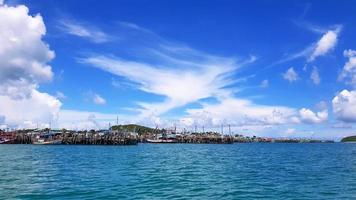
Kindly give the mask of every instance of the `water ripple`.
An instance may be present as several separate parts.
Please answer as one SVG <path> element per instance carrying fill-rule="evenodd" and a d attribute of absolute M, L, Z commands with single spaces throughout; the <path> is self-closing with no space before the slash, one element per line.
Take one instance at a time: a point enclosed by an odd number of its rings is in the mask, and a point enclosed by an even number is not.
<path fill-rule="evenodd" d="M 136 146 L 48 146 L 24 145 L 0 145 L 0 198 L 7 199 L 236 199 L 240 198 L 248 199 L 356 199 L 356 145 L 350 144 L 236 144 L 232 145 L 184 144 L 160 145 L 140 144 Z"/>

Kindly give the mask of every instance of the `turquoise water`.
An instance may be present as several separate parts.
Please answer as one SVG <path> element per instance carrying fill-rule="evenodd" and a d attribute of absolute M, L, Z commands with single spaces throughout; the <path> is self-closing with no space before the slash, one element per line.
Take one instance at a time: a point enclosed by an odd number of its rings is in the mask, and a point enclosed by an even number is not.
<path fill-rule="evenodd" d="M 148 199 L 286 199 L 356 199 L 356 144 L 337 144 L 235 144 L 231 145 L 175 144 L 140 144 L 136 146 L 63 146 L 9 145 L 0 145 L 0 199 Z"/>

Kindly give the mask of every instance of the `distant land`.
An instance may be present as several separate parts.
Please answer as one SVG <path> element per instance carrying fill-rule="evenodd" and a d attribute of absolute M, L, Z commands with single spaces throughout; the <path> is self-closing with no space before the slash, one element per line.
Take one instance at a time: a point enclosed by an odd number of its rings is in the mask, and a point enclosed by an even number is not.
<path fill-rule="evenodd" d="M 148 132 L 158 132 L 161 130 L 158 130 L 144 126 L 139 125 L 135 124 L 129 124 L 125 125 L 115 125 L 111 127 L 111 130 L 125 131 L 134 132 L 138 133 L 138 135 L 141 135 Z"/>
<path fill-rule="evenodd" d="M 356 135 L 354 136 L 349 136 L 342 139 L 341 142 L 356 142 Z"/>

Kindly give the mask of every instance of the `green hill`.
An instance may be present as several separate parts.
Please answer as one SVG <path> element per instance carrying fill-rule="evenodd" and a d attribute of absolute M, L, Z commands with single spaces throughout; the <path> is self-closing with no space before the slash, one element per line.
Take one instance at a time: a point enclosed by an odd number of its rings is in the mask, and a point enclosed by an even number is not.
<path fill-rule="evenodd" d="M 356 142 L 356 136 L 349 136 L 344 138 L 340 141 L 343 142 Z"/>
<path fill-rule="evenodd" d="M 158 131 L 152 128 L 147 127 L 135 124 L 128 124 L 126 125 L 115 125 L 110 128 L 113 130 L 118 130 L 132 132 L 136 132 L 140 135 L 145 134 L 143 133 L 151 132 L 151 133 L 156 131 Z"/>

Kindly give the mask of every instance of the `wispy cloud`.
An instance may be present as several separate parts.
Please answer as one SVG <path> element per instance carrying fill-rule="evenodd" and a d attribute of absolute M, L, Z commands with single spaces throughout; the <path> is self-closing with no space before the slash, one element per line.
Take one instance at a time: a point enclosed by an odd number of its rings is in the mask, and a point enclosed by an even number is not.
<path fill-rule="evenodd" d="M 110 41 L 110 36 L 101 30 L 97 27 L 81 22 L 74 21 L 74 20 L 63 19 L 59 21 L 58 22 L 58 26 L 61 30 L 67 34 L 73 35 L 76 36 L 87 39 L 95 43 L 104 43 Z"/>
<path fill-rule="evenodd" d="M 260 85 L 261 88 L 267 88 L 269 85 L 269 81 L 266 79 L 262 81 Z"/>
<path fill-rule="evenodd" d="M 149 103 L 142 101 L 137 102 L 138 106 L 137 110 L 141 113 L 141 117 L 146 117 L 152 115 L 159 115 L 175 108 L 184 106 L 189 103 L 196 102 L 202 99 L 210 97 L 222 99 L 237 91 L 233 88 L 227 88 L 241 81 L 240 79 L 231 77 L 238 71 L 238 69 L 255 61 L 257 57 L 251 56 L 246 59 L 242 60 L 235 58 L 211 55 L 191 48 L 189 46 L 170 42 L 163 39 L 158 43 L 153 46 L 146 44 L 136 44 L 138 50 L 145 49 L 145 54 L 141 57 L 141 61 L 133 60 L 129 60 L 122 57 L 105 55 L 92 55 L 79 59 L 82 63 L 89 64 L 93 66 L 126 79 L 135 84 L 138 89 L 148 93 L 164 96 L 165 100 L 163 102 Z M 146 37 L 150 37 L 152 32 L 133 24 L 126 24 L 124 25 L 139 31 L 135 34 L 142 34 Z M 142 57 L 149 58 L 142 61 Z M 113 84 L 117 85 L 116 80 Z"/>
<path fill-rule="evenodd" d="M 181 118 L 177 116 L 176 120 L 183 125 L 200 123 L 208 125 L 215 126 L 220 123 L 229 123 L 237 125 L 252 126 L 265 126 L 296 123 L 300 123 L 301 121 L 299 113 L 297 109 L 281 106 L 270 106 L 257 104 L 247 99 L 236 97 L 236 93 L 239 89 L 233 86 L 237 83 L 240 83 L 244 78 L 235 78 L 241 68 L 246 65 L 255 61 L 256 57 L 252 56 L 243 60 L 230 57 L 217 56 L 196 50 L 188 46 L 170 42 L 166 40 L 160 40 L 160 43 L 153 48 L 145 43 L 143 46 L 135 45 L 145 50 L 144 58 L 150 58 L 146 60 L 141 58 L 139 61 L 111 55 L 89 55 L 78 60 L 82 63 L 90 65 L 126 79 L 135 84 L 138 89 L 148 93 L 159 95 L 166 98 L 160 102 L 153 102 L 138 101 L 136 110 L 140 113 L 139 119 L 144 120 L 148 120 L 155 124 L 163 123 L 159 116 L 173 109 L 185 106 L 190 103 L 197 103 L 201 105 L 201 108 L 189 109 L 185 110 L 186 115 Z M 200 100 L 206 98 L 213 98 L 217 101 L 208 103 Z M 134 29 L 141 34 L 146 34 L 146 30 L 142 31 L 136 24 Z M 297 79 L 297 75 L 292 68 L 289 74 L 293 72 L 291 79 Z M 263 83 L 263 88 L 269 85 L 266 79 Z"/>
<path fill-rule="evenodd" d="M 94 94 L 93 99 L 93 101 L 95 104 L 102 105 L 106 104 L 106 100 L 104 98 L 97 94 Z"/>
<path fill-rule="evenodd" d="M 64 93 L 63 93 L 59 91 L 57 91 L 55 96 L 57 96 L 55 97 L 61 100 L 63 100 L 67 98 Z"/>
<path fill-rule="evenodd" d="M 313 45 L 313 51 L 311 55 L 309 56 L 308 61 L 309 62 L 314 61 L 317 57 L 322 56 L 326 54 L 330 51 L 336 46 L 338 39 L 338 35 L 341 29 L 340 27 L 339 27 L 334 30 L 330 30 L 325 33 L 316 44 Z"/>
<path fill-rule="evenodd" d="M 306 28 L 311 30 L 312 31 L 322 35 L 320 39 L 317 41 L 307 46 L 303 49 L 295 52 L 286 54 L 285 56 L 268 66 L 265 68 L 267 69 L 273 66 L 291 61 L 297 59 L 302 58 L 306 59 L 308 63 L 313 61 L 317 58 L 325 55 L 334 49 L 337 44 L 338 38 L 340 33 L 342 29 L 342 25 L 338 25 L 332 26 L 332 29 L 327 29 L 319 27 L 312 25 L 308 25 Z"/>
<path fill-rule="evenodd" d="M 143 63 L 125 60 L 117 57 L 99 56 L 93 56 L 82 59 L 82 62 L 89 64 L 119 76 L 122 76 L 139 85 L 139 89 L 146 92 L 165 96 L 166 100 L 163 102 L 154 104 L 142 102 L 138 104 L 142 107 L 141 111 L 147 114 L 153 113 L 161 114 L 173 108 L 181 106 L 208 97 L 225 95 L 223 94 L 229 92 L 223 88 L 234 82 L 228 75 L 239 67 L 239 65 L 234 63 L 234 61 L 229 59 L 218 59 L 218 62 L 212 62 L 202 61 L 200 65 L 199 61 L 194 61 L 194 65 L 188 70 L 186 65 L 176 69 L 174 62 L 171 66 L 158 66 L 147 63 Z"/>

